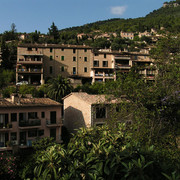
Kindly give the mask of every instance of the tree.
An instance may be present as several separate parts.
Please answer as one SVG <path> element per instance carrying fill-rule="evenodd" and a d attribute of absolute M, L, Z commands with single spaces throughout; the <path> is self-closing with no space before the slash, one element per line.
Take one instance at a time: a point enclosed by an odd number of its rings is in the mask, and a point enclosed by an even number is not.
<path fill-rule="evenodd" d="M 58 77 L 56 78 L 51 79 L 48 81 L 48 85 L 47 87 L 48 91 L 47 95 L 51 98 L 57 101 L 61 102 L 63 97 L 70 93 L 72 90 L 72 86 L 71 86 L 69 81 L 61 76 L 62 75 L 58 75 Z"/>
<path fill-rule="evenodd" d="M 54 22 L 53 22 L 50 28 L 48 28 L 49 32 L 49 35 L 52 36 L 53 36 L 54 40 L 57 40 L 59 37 L 59 32 L 57 27 Z"/>
<path fill-rule="evenodd" d="M 38 43 L 39 38 L 40 34 L 40 32 L 36 30 L 34 30 L 36 31 L 30 34 L 31 42 L 32 43 L 36 43 L 34 42 Z"/>
<path fill-rule="evenodd" d="M 17 32 L 16 26 L 13 22 L 11 25 L 11 31 L 13 34 Z"/>

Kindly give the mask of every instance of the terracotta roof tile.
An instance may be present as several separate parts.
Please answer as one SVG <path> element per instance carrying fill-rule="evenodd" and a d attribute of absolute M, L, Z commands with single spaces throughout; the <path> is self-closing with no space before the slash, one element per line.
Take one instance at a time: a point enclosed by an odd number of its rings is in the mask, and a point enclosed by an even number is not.
<path fill-rule="evenodd" d="M 84 92 L 74 92 L 64 98 L 65 99 L 70 96 L 73 95 L 88 103 L 89 104 L 101 104 L 103 103 L 108 104 L 120 102 L 119 101 L 118 99 L 114 99 L 111 95 L 111 97 L 108 95 L 98 95 L 88 94 Z"/>
<path fill-rule="evenodd" d="M 12 102 L 10 98 L 5 98 L 7 99 L 1 99 L 0 102 L 0 107 L 21 107 L 22 105 L 22 107 L 26 106 L 24 107 L 31 106 L 57 106 L 61 105 L 61 104 L 55 101 L 48 98 L 18 98 L 16 102 L 14 103 Z"/>

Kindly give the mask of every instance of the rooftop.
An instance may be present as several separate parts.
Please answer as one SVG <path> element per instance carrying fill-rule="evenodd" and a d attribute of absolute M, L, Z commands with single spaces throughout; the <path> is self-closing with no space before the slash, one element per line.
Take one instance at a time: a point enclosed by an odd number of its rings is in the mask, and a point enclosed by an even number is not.
<path fill-rule="evenodd" d="M 37 48 L 68 48 L 66 49 L 70 48 L 85 49 L 85 48 L 88 49 L 93 49 L 89 46 L 83 45 L 69 45 L 65 44 L 67 45 L 63 44 L 59 45 L 61 44 L 19 44 L 18 47 L 22 47 Z"/>
<path fill-rule="evenodd" d="M 75 92 L 71 93 L 62 99 L 65 99 L 71 96 L 72 95 L 73 95 L 86 102 L 89 104 L 103 104 L 101 103 L 108 104 L 117 103 L 122 101 L 122 99 L 116 99 L 109 95 L 98 95 L 88 94 L 84 92 Z"/>
<path fill-rule="evenodd" d="M 60 106 L 61 104 L 55 101 L 48 98 L 21 98 L 17 97 L 15 101 L 13 102 L 12 98 L 0 99 L 0 108 L 3 107 L 25 107 L 34 106 L 32 107 L 37 106 Z"/>

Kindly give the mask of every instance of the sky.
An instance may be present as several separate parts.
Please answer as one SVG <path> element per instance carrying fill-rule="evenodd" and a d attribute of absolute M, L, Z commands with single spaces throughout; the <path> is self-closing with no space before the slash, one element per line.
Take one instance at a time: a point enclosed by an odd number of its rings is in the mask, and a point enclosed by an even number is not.
<path fill-rule="evenodd" d="M 16 26 L 17 32 L 24 32 L 28 33 L 33 32 L 36 30 L 40 31 L 42 33 L 47 33 L 49 28 L 52 24 L 53 21 L 59 30 L 70 27 L 79 26 L 90 23 L 98 21 L 110 19 L 115 18 L 132 18 L 143 17 L 154 10 L 162 7 L 163 3 L 171 0 L 0 0 L 0 33 L 11 30 L 11 25 L 13 22 Z"/>

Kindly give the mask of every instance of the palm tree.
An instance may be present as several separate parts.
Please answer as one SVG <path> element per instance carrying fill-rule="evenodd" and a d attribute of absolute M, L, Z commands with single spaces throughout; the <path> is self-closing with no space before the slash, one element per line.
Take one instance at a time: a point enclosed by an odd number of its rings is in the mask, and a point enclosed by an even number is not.
<path fill-rule="evenodd" d="M 47 90 L 48 90 L 47 94 L 50 98 L 55 100 L 59 102 L 61 102 L 63 97 L 64 97 L 68 94 L 71 93 L 73 88 L 70 83 L 68 79 L 64 78 L 60 75 L 59 74 L 57 78 L 53 78 L 48 81 L 48 83 Z"/>

